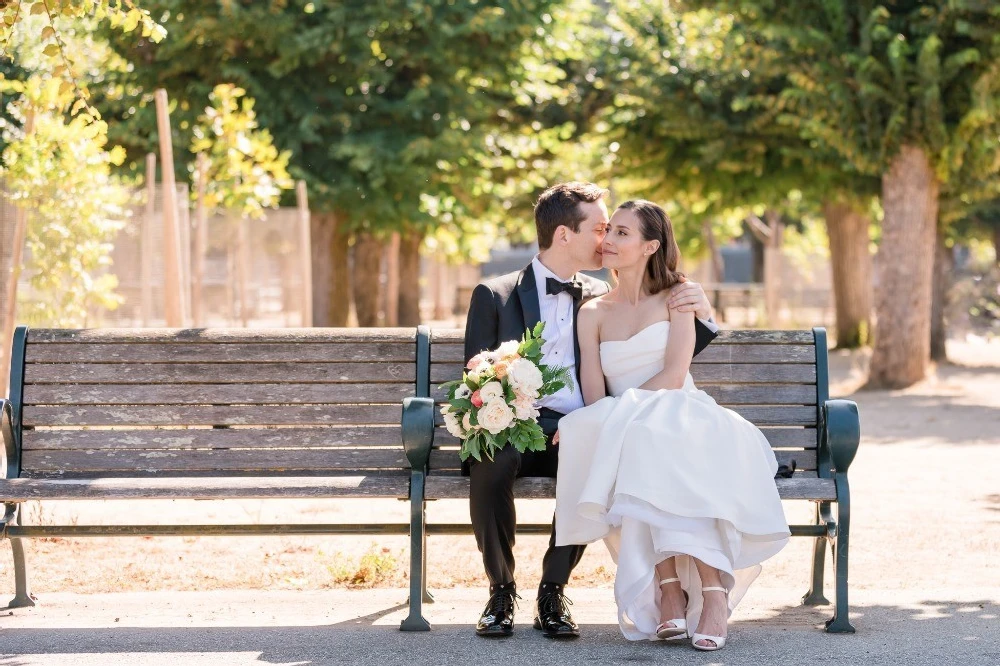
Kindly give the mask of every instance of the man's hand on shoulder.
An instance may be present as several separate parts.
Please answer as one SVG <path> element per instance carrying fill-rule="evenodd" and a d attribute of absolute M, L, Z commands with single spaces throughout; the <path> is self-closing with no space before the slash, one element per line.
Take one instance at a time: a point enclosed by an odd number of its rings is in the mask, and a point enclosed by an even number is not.
<path fill-rule="evenodd" d="M 712 308 L 701 284 L 682 277 L 682 281 L 671 288 L 667 304 L 670 309 L 682 312 L 694 312 L 697 318 L 706 321 L 712 319 Z"/>

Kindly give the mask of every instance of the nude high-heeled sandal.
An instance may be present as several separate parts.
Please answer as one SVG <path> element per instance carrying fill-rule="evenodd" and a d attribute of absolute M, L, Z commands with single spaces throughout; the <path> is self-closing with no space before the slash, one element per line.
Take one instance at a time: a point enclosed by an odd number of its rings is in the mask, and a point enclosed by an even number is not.
<path fill-rule="evenodd" d="M 726 642 L 726 637 L 721 637 L 701 634 L 694 632 L 691 637 L 691 644 L 696 650 L 705 651 L 715 651 L 723 648 Z M 728 600 L 728 590 L 723 587 L 703 587 L 701 592 L 712 591 L 722 591 Z M 704 646 L 696 644 L 703 640 L 711 641 L 716 645 L 712 646 Z"/>
<path fill-rule="evenodd" d="M 655 632 L 657 637 L 662 640 L 673 641 L 682 640 L 688 638 L 688 631 L 685 617 L 665 621 L 658 625 Z M 680 583 L 680 579 L 675 577 L 660 581 L 660 587 L 675 582 Z M 685 597 L 687 600 L 687 595 L 685 591 Z"/>

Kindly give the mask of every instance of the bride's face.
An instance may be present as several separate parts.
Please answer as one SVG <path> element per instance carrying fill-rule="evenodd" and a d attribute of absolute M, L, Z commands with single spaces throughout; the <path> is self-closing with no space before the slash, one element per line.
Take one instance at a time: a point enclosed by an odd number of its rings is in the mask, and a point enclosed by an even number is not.
<path fill-rule="evenodd" d="M 633 211 L 625 209 L 619 209 L 610 217 L 609 231 L 604 240 L 602 256 L 604 268 L 621 270 L 638 265 L 643 265 L 658 246 L 658 241 L 647 241 L 643 239 L 640 230 L 640 220 Z"/>

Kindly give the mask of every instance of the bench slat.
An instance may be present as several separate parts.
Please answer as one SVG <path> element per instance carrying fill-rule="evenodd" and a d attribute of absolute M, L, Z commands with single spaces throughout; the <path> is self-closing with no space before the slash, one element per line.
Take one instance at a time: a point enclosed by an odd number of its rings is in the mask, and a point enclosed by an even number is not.
<path fill-rule="evenodd" d="M 731 405 L 775 405 L 779 404 L 802 405 L 815 405 L 817 401 L 817 393 L 815 385 L 803 384 L 745 385 L 723 385 L 705 384 L 698 387 L 724 406 Z M 447 392 L 440 388 L 434 387 L 431 393 L 436 402 L 441 403 L 445 401 Z"/>
<path fill-rule="evenodd" d="M 732 410 L 757 426 L 771 425 L 802 426 L 815 426 L 817 422 L 817 411 L 815 407 L 799 406 L 766 407 L 758 406 L 732 406 Z M 435 425 L 443 425 L 444 421 L 439 411 L 435 411 Z"/>
<path fill-rule="evenodd" d="M 257 363 L 248 364 L 221 363 L 27 363 L 25 370 L 25 383 L 30 384 L 66 384 L 89 383 L 135 384 L 214 383 L 218 384 L 271 383 L 330 383 L 353 382 L 411 382 L 411 389 L 415 376 L 415 369 L 411 360 L 408 365 L 404 363 Z"/>
<path fill-rule="evenodd" d="M 692 365 L 691 373 L 696 383 L 793 383 L 816 384 L 816 365 L 800 364 L 746 364 L 706 363 Z M 435 384 L 462 378 L 463 366 L 456 364 L 431 364 L 431 381 Z"/>
<path fill-rule="evenodd" d="M 780 363 L 787 364 L 815 362 L 815 345 L 726 344 L 714 342 L 692 360 L 694 364 L 717 363 Z M 459 344 L 436 344 L 431 347 L 431 363 L 464 363 L 464 346 Z"/>
<path fill-rule="evenodd" d="M 776 479 L 775 482 L 782 499 L 836 500 L 835 483 L 833 479 L 821 479 L 816 477 L 815 473 L 800 473 L 789 479 Z M 442 476 L 428 476 L 426 489 L 427 499 L 450 499 L 469 498 L 469 481 L 467 477 Z M 516 480 L 514 488 L 515 496 L 519 498 L 531 498 L 550 499 L 555 497 L 555 479 L 535 477 L 526 477 Z"/>
<path fill-rule="evenodd" d="M 391 328 L 337 328 L 310 327 L 306 328 L 262 328 L 250 330 L 243 328 L 227 328 L 189 329 L 167 328 L 35 329 L 28 329 L 28 343 L 75 343 L 90 342 L 112 344 L 135 342 L 150 342 L 170 344 L 246 342 L 278 342 L 291 344 L 303 342 L 340 343 L 360 342 L 365 344 L 415 342 L 416 332 L 413 327 Z"/>
<path fill-rule="evenodd" d="M 731 344 L 814 344 L 814 336 L 811 330 L 734 330 L 728 331 L 722 330 L 712 344 L 726 343 Z M 432 343 L 464 343 L 464 329 L 454 329 L 432 329 Z"/>
<path fill-rule="evenodd" d="M 368 446 L 401 446 L 401 427 L 396 426 L 287 428 L 161 429 L 112 430 L 108 429 L 88 430 L 26 430 L 23 434 L 23 450 L 159 449 L 207 448 L 318 448 Z"/>
<path fill-rule="evenodd" d="M 762 427 L 761 430 L 773 448 L 815 449 L 817 445 L 817 428 L 785 427 Z M 434 442 L 434 447 L 451 446 L 459 446 L 459 440 L 448 432 L 442 425 L 435 429 Z"/>
<path fill-rule="evenodd" d="M 458 449 L 436 449 L 431 452 L 430 463 L 431 472 L 458 472 L 461 467 Z M 778 464 L 790 465 L 793 459 L 796 464 L 796 470 L 815 470 L 817 466 L 817 459 L 815 450 L 784 451 L 774 451 Z"/>
<path fill-rule="evenodd" d="M 141 405 L 117 406 L 33 406 L 24 406 L 23 420 L 24 426 L 114 426 L 239 425 L 335 425 L 400 424 L 401 405 L 284 405 L 263 407 L 242 405 L 209 406 L 205 405 L 181 406 Z"/>
<path fill-rule="evenodd" d="M 24 405 L 148 405 L 221 404 L 358 404 L 387 403 L 401 405 L 403 398 L 414 395 L 413 383 L 393 384 L 363 383 L 359 384 L 287 384 L 156 384 L 152 385 L 124 384 L 26 385 L 24 391 Z"/>
<path fill-rule="evenodd" d="M 183 344 L 123 342 L 118 344 L 70 343 L 28 344 L 26 356 L 29 363 L 77 363 L 100 362 L 129 363 L 213 362 L 234 363 L 263 362 L 361 362 L 372 361 L 412 363 L 415 358 L 415 344 L 386 345 L 361 343 L 349 344 L 329 344 L 305 342 L 293 344 L 253 342 L 249 341 L 242 343 L 201 343 L 191 342 Z"/>
<path fill-rule="evenodd" d="M 39 500 L 166 499 L 223 499 L 324 498 L 330 497 L 357 498 L 380 497 L 406 499 L 409 495 L 409 476 L 394 475 L 366 475 L 314 477 L 209 477 L 62 479 L 22 479 L 0 480 L 0 500 L 15 502 Z"/>
<path fill-rule="evenodd" d="M 231 470 L 270 471 L 397 469 L 410 468 L 400 447 L 393 449 L 295 449 L 271 450 L 252 449 L 206 450 L 141 450 L 129 449 L 80 451 L 34 450 L 24 452 L 22 462 L 22 475 L 57 474 L 69 476 L 97 473 L 132 474 L 137 473 L 227 471 Z"/>

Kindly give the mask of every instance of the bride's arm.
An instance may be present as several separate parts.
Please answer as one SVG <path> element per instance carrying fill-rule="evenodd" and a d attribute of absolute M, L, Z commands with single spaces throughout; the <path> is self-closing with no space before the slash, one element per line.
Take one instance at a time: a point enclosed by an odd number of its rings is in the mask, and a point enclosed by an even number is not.
<path fill-rule="evenodd" d="M 605 397 L 606 391 L 604 376 L 600 358 L 599 319 L 599 314 L 595 306 L 588 303 L 583 305 L 579 311 L 577 323 L 577 333 L 581 356 L 579 374 L 582 392 L 585 404 L 589 405 Z"/>
<path fill-rule="evenodd" d="M 669 333 L 665 352 L 664 369 L 645 383 L 640 388 L 645 390 L 678 389 L 683 386 L 692 360 L 696 340 L 695 321 L 695 313 L 671 309 Z"/>

